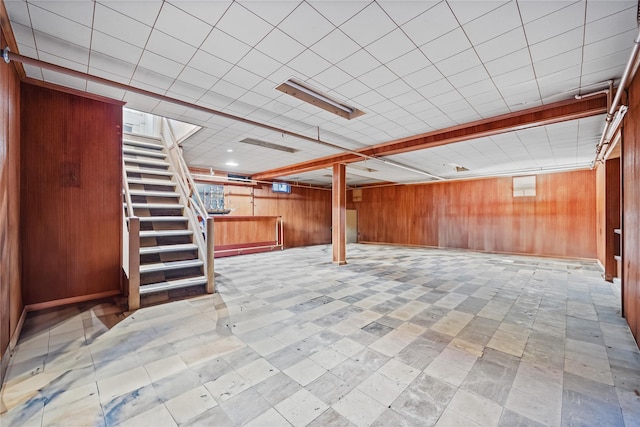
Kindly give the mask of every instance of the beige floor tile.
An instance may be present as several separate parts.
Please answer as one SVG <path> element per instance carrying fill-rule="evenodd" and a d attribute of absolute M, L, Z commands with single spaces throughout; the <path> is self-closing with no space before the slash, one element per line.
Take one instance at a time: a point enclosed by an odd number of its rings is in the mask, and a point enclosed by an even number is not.
<path fill-rule="evenodd" d="M 271 408 L 245 425 L 247 427 L 290 427 L 291 425 L 288 421 L 273 408 Z"/>
<path fill-rule="evenodd" d="M 283 372 L 304 387 L 328 371 L 317 363 L 310 359 L 305 359 L 300 362 L 284 370 Z"/>
<path fill-rule="evenodd" d="M 100 400 L 102 404 L 107 403 L 116 397 L 135 390 L 150 384 L 151 380 L 144 367 L 140 366 L 112 377 L 100 380 L 97 383 L 100 396 Z"/>
<path fill-rule="evenodd" d="M 357 389 L 355 389 L 345 396 L 333 406 L 335 410 L 346 418 L 356 426 L 367 426 L 374 422 L 382 413 L 388 407 Z"/>
<path fill-rule="evenodd" d="M 175 374 L 182 371 L 189 369 L 189 368 L 179 355 L 176 355 L 146 364 L 145 368 L 152 382 L 155 382 L 161 379 Z"/>
<path fill-rule="evenodd" d="M 397 398 L 406 388 L 407 384 L 393 380 L 376 372 L 374 373 L 356 388 L 384 405 L 388 406 L 392 404 Z"/>
<path fill-rule="evenodd" d="M 217 405 L 216 401 L 204 386 L 201 386 L 184 393 L 177 397 L 165 402 L 165 405 L 175 421 L 179 424 L 183 423 L 195 417 L 209 409 Z"/>
<path fill-rule="evenodd" d="M 251 387 L 267 379 L 272 376 L 277 374 L 280 371 L 272 365 L 266 360 L 261 358 L 235 370 Z"/>
<path fill-rule="evenodd" d="M 177 427 L 177 424 L 166 407 L 162 404 L 159 405 L 134 417 L 123 422 L 120 426 L 123 427 Z"/>
<path fill-rule="evenodd" d="M 502 407 L 496 403 L 486 398 L 469 391 L 463 389 L 459 389 L 450 402 L 447 408 L 460 414 L 478 424 L 487 427 L 498 425 L 502 411 Z"/>
<path fill-rule="evenodd" d="M 305 389 L 301 389 L 275 406 L 275 409 L 289 422 L 296 427 L 305 426 L 323 413 L 329 407 L 327 405 Z"/>

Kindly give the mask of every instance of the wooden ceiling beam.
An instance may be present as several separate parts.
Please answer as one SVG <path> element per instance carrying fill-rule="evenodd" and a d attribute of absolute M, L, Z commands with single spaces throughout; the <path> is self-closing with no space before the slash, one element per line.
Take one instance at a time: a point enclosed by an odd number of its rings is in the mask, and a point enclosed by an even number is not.
<path fill-rule="evenodd" d="M 607 113 L 607 95 L 601 95 L 569 100 L 515 112 L 492 118 L 473 122 L 385 143 L 357 150 L 361 155 L 346 152 L 295 164 L 254 174 L 252 179 L 271 179 L 330 167 L 337 162 L 345 164 L 365 160 L 363 156 L 380 157 L 430 148 L 453 143 L 551 124 Z"/>

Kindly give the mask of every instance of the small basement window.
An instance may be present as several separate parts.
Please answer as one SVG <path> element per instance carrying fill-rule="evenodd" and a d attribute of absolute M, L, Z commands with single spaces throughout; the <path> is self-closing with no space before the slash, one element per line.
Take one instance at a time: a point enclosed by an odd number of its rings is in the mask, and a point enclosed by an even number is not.
<path fill-rule="evenodd" d="M 536 197 L 536 175 L 531 176 L 513 177 L 513 197 Z"/>

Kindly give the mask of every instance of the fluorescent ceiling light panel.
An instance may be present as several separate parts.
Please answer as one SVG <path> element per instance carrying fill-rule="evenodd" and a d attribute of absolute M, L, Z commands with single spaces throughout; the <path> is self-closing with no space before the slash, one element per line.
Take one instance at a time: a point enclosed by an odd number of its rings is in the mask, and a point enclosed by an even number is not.
<path fill-rule="evenodd" d="M 333 113 L 349 120 L 365 114 L 364 112 L 332 98 L 294 79 L 289 79 L 277 87 L 276 89 L 303 101 L 309 103 L 327 111 Z"/>
<path fill-rule="evenodd" d="M 300 150 L 272 143 L 253 138 L 245 138 L 238 142 L 243 143 L 261 147 L 290 153 L 294 153 Z"/>

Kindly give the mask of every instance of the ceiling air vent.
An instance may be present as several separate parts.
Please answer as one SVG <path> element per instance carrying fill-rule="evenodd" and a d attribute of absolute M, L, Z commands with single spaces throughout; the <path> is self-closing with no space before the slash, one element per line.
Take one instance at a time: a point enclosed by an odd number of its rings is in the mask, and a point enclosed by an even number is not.
<path fill-rule="evenodd" d="M 277 87 L 276 89 L 303 101 L 309 103 L 334 114 L 350 120 L 366 113 L 354 107 L 349 106 L 322 93 L 295 79 L 289 79 Z"/>
<path fill-rule="evenodd" d="M 292 148 L 264 141 L 252 138 L 246 138 L 238 142 L 257 146 L 270 149 L 277 150 L 290 153 L 294 153 L 299 150 Z"/>

